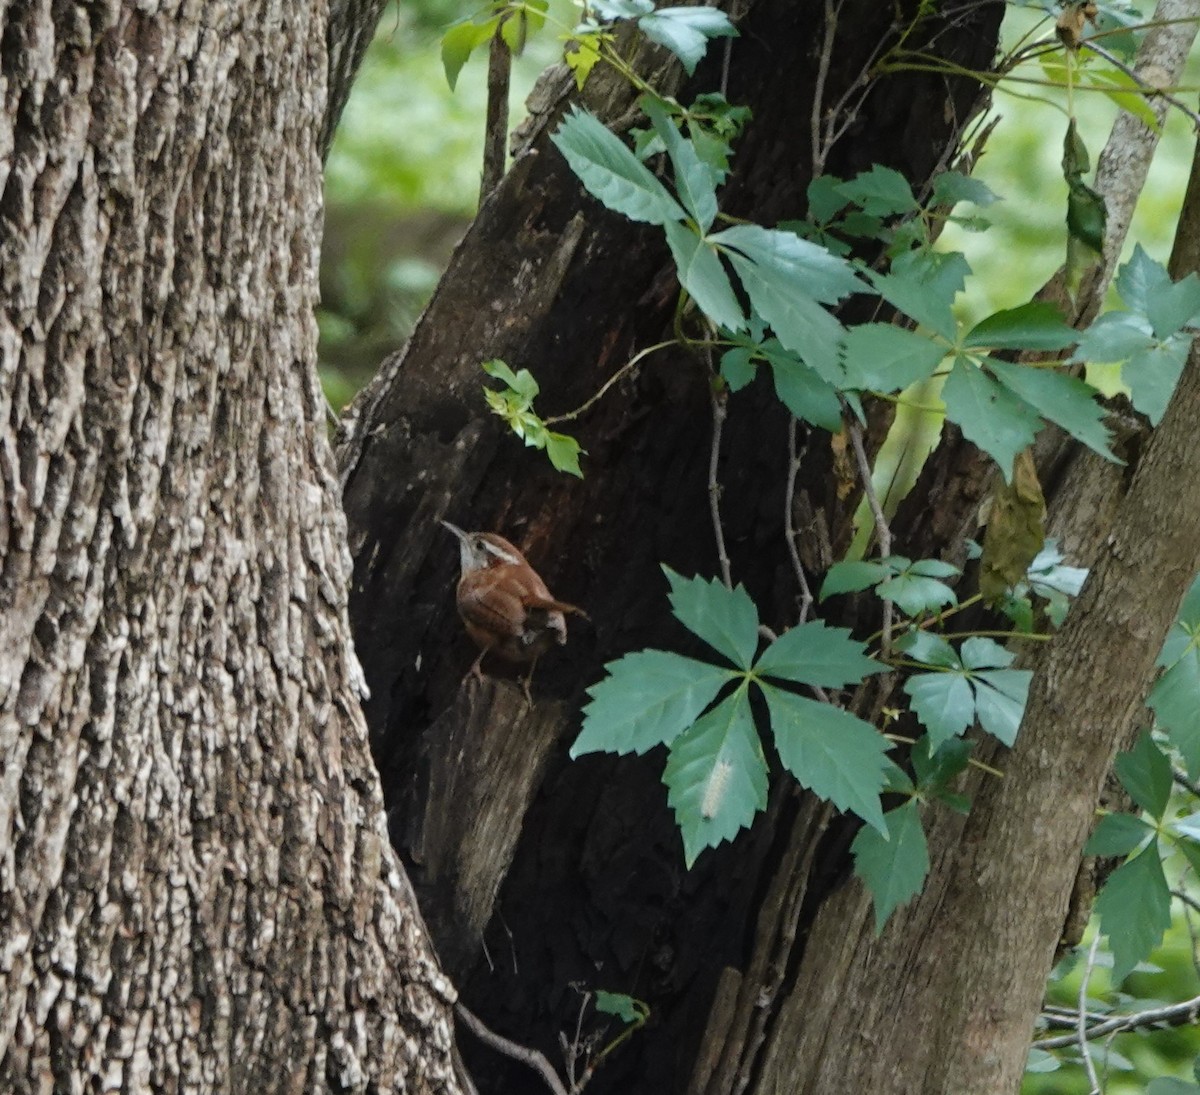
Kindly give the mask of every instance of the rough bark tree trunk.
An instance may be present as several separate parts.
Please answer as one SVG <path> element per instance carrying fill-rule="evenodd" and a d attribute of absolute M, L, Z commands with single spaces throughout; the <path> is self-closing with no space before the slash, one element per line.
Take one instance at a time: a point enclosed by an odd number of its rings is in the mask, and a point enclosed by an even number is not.
<path fill-rule="evenodd" d="M 428 943 L 402 869 L 389 846 L 359 702 L 361 676 L 350 645 L 345 592 L 349 566 L 314 364 L 322 150 L 330 67 L 325 6 L 244 0 L 75 6 L 47 1 L 0 6 L 0 1086 L 4 1091 L 455 1091 L 448 1007 L 453 995 Z M 339 105 L 359 53 L 336 36 L 374 21 L 378 2 L 337 3 L 332 97 Z"/>

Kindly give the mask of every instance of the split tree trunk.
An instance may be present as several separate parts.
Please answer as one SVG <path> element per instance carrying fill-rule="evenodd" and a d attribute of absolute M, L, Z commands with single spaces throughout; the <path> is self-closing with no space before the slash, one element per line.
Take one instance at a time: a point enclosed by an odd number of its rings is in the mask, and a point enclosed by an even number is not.
<path fill-rule="evenodd" d="M 324 6 L 245 0 L 181 4 L 0 4 L 0 848 L 0 1088 L 6 1091 L 455 1091 L 448 1012 L 451 996 L 386 835 L 359 702 L 361 674 L 350 648 L 345 596 L 348 562 L 314 367 L 321 159 L 330 67 Z M 337 3 L 339 35 L 373 22 L 379 3 Z M 340 104 L 358 53 L 336 37 L 333 97 Z"/>

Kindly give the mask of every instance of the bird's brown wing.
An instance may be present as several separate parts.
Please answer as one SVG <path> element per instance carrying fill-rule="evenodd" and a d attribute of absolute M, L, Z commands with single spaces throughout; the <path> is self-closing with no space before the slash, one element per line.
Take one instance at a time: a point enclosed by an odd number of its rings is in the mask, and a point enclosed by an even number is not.
<path fill-rule="evenodd" d="M 500 635 L 519 638 L 525 629 L 525 609 L 519 596 L 502 587 L 498 577 L 495 581 L 481 580 L 471 583 L 460 595 L 458 605 L 460 614 L 466 623 Z"/>

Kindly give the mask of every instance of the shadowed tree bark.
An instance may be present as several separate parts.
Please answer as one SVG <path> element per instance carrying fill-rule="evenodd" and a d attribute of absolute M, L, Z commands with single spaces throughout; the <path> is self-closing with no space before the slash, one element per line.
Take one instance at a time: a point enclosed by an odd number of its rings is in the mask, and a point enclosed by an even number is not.
<path fill-rule="evenodd" d="M 402 869 L 388 843 L 360 705 L 361 673 L 351 651 L 346 609 L 348 558 L 314 365 L 322 142 L 381 4 L 339 2 L 331 58 L 324 6 L 216 0 L 197 4 L 0 5 L 0 1088 L 6 1091 L 456 1091 L 448 1011 L 454 992 L 438 968 Z"/>

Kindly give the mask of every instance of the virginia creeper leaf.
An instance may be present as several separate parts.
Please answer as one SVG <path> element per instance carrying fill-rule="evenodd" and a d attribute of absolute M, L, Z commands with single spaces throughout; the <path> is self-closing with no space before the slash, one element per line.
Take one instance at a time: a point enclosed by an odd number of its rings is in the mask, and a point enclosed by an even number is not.
<path fill-rule="evenodd" d="M 975 698 L 970 684 L 963 674 L 949 671 L 915 674 L 905 682 L 904 691 L 911 697 L 913 711 L 927 732 L 931 749 L 937 750 L 947 741 L 962 734 L 975 720 Z"/>
<path fill-rule="evenodd" d="M 759 619 L 754 603 L 740 584 L 731 590 L 715 579 L 685 578 L 665 565 L 663 569 L 671 585 L 669 599 L 675 616 L 687 627 L 712 647 L 743 669 L 750 667 L 757 649 Z"/>
<path fill-rule="evenodd" d="M 1042 350 L 1050 351 L 1063 349 L 1075 343 L 1079 334 L 1064 321 L 1060 311 L 1049 303 L 1034 301 L 1015 308 L 996 312 L 982 320 L 963 338 L 962 346 L 971 349 L 994 348 Z"/>
<path fill-rule="evenodd" d="M 717 253 L 688 225 L 670 220 L 663 226 L 682 287 L 690 294 L 704 313 L 717 324 L 735 332 L 745 329 L 746 321 L 731 285 L 729 278 Z"/>
<path fill-rule="evenodd" d="M 668 49 L 678 58 L 689 76 L 693 74 L 698 63 L 704 56 L 710 38 L 736 36 L 737 32 L 725 13 L 713 7 L 676 7 L 659 9 L 638 19 L 638 26 L 647 38 Z"/>
<path fill-rule="evenodd" d="M 1003 385 L 1041 413 L 1044 418 L 1057 424 L 1078 440 L 1106 459 L 1119 463 L 1110 448 L 1110 435 L 1103 423 L 1105 413 L 1095 399 L 1096 390 L 1080 379 L 1054 371 L 989 359 L 988 368 Z"/>
<path fill-rule="evenodd" d="M 1153 828 L 1139 818 L 1128 814 L 1115 813 L 1105 815 L 1097 826 L 1083 849 L 1083 854 L 1089 856 L 1127 856 L 1149 835 L 1154 832 Z"/>
<path fill-rule="evenodd" d="M 872 827 L 861 828 L 851 847 L 855 858 L 855 871 L 864 882 L 872 897 L 875 913 L 876 935 L 880 934 L 892 912 L 920 892 L 930 866 L 927 843 L 921 822 L 917 800 L 912 799 L 886 814 L 888 836 L 886 840 Z"/>
<path fill-rule="evenodd" d="M 690 726 L 715 697 L 725 683 L 737 676 L 730 670 L 669 652 L 650 649 L 629 654 L 605 666 L 608 675 L 587 690 L 591 700 L 584 709 L 583 729 L 570 751 L 573 758 L 592 752 L 643 753 L 654 746 L 671 742 Z"/>
<path fill-rule="evenodd" d="M 897 391 L 930 376 L 945 356 L 946 347 L 921 334 L 889 324 L 863 324 L 849 329 L 843 343 L 843 357 L 847 385 L 854 388 L 874 390 L 886 393 Z"/>
<path fill-rule="evenodd" d="M 1144 732 L 1130 751 L 1118 755 L 1113 766 L 1122 784 L 1137 805 L 1156 820 L 1160 820 L 1166 809 L 1172 785 L 1172 778 L 1170 761 L 1153 740 L 1148 732 Z"/>
<path fill-rule="evenodd" d="M 886 667 L 865 654 L 865 644 L 853 639 L 848 629 L 827 627 L 822 621 L 811 621 L 786 632 L 772 643 L 762 655 L 755 666 L 756 673 L 788 679 L 799 683 L 830 688 L 840 688 L 852 683 L 858 683 L 868 675 L 884 671 Z"/>
<path fill-rule="evenodd" d="M 1158 843 L 1156 838 L 1135 857 L 1118 868 L 1109 878 L 1095 902 L 1095 909 L 1100 919 L 1100 930 L 1108 937 L 1113 956 L 1112 983 L 1119 985 L 1138 963 L 1146 959 L 1162 939 L 1164 932 L 1170 925 L 1170 890 L 1162 868 Z"/>
<path fill-rule="evenodd" d="M 663 142 L 673 167 L 675 187 L 680 200 L 696 222 L 702 235 L 711 227 L 717 212 L 717 202 L 712 174 L 708 166 L 701 161 L 692 143 L 683 138 L 673 119 L 669 116 L 662 102 L 653 96 L 646 95 L 641 98 L 640 104 Z"/>
<path fill-rule="evenodd" d="M 1011 481 L 1013 461 L 1017 453 L 1033 443 L 1039 422 L 1036 412 L 1027 404 L 997 383 L 968 361 L 960 357 L 956 361 L 942 391 L 948 417 L 958 424 L 966 437 L 995 460 L 1007 481 Z"/>

